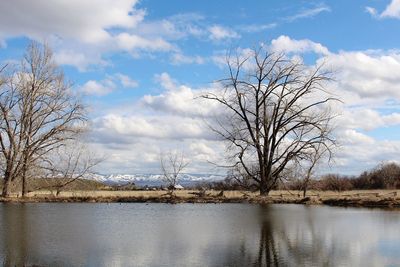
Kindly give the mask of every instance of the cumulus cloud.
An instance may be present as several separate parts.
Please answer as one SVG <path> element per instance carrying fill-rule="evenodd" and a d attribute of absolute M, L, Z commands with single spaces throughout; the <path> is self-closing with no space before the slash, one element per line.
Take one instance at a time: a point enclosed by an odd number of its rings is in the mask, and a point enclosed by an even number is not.
<path fill-rule="evenodd" d="M 125 28 L 131 28 L 137 25 L 144 17 L 146 11 L 134 8 L 138 0 L 123 0 L 119 1 L 105 0 L 100 2 L 95 0 L 80 1 L 74 0 L 49 1 L 43 0 L 33 1 L 19 0 L 13 1 L 0 1 L 0 32 L 3 37 L 7 37 L 28 36 L 35 39 L 43 39 L 47 38 L 49 34 L 67 38 L 77 39 L 83 42 L 90 43 L 94 43 L 106 41 L 111 37 L 107 29 L 114 27 Z"/>
<path fill-rule="evenodd" d="M 307 39 L 297 40 L 291 39 L 290 37 L 283 35 L 282 35 L 277 38 L 272 40 L 271 43 L 271 50 L 276 52 L 295 53 L 299 53 L 312 52 L 323 55 L 327 55 L 329 54 L 329 50 L 324 46 L 319 43 L 317 43 Z"/>
<path fill-rule="evenodd" d="M 128 76 L 120 73 L 114 73 L 116 74 L 106 76 L 108 77 L 100 81 L 92 80 L 87 81 L 87 82 L 78 88 L 79 91 L 86 95 L 103 96 L 107 95 L 118 89 L 119 87 L 128 88 L 135 88 L 138 86 L 138 82 L 134 80 Z"/>
<path fill-rule="evenodd" d="M 337 71 L 337 89 L 338 93 L 343 96 L 344 101 L 349 104 L 384 103 L 385 100 L 392 99 L 400 99 L 400 93 L 398 85 L 400 84 L 400 54 L 396 51 L 342 51 L 336 54 L 331 54 L 319 60 L 319 64 L 325 61 L 326 65 Z"/>
<path fill-rule="evenodd" d="M 221 170 L 208 162 L 223 162 L 223 156 L 221 152 L 223 149 L 221 142 L 201 139 L 169 140 L 166 143 L 164 139 L 144 138 L 137 138 L 135 143 L 125 143 L 120 145 L 116 144 L 99 142 L 92 142 L 91 147 L 94 151 L 98 151 L 107 155 L 106 159 L 99 167 L 98 171 L 105 173 L 160 173 L 160 153 L 175 150 L 183 151 L 185 157 L 190 163 L 184 172 L 193 173 L 221 173 Z"/>
<path fill-rule="evenodd" d="M 178 52 L 179 53 L 174 53 L 171 57 L 171 63 L 175 65 L 190 64 L 203 64 L 206 62 L 205 58 L 204 58 L 200 56 L 188 56 Z"/>
<path fill-rule="evenodd" d="M 395 112 L 388 114 L 381 114 L 378 110 L 370 108 L 356 108 L 348 107 L 341 111 L 341 115 L 338 119 L 340 125 L 343 127 L 355 129 L 361 129 L 366 131 L 370 131 L 379 128 L 400 125 L 400 113 Z"/>
<path fill-rule="evenodd" d="M 109 64 L 104 60 L 102 59 L 100 54 L 95 54 L 88 52 L 89 53 L 84 53 L 68 49 L 63 49 L 58 51 L 53 55 L 57 64 L 62 65 L 69 65 L 74 66 L 81 72 L 87 71 L 92 64 L 96 64 L 98 66 L 106 66 Z"/>
<path fill-rule="evenodd" d="M 238 33 L 233 30 L 229 28 L 218 25 L 214 25 L 208 28 L 208 30 L 210 35 L 209 36 L 210 39 L 214 41 L 219 41 L 227 39 L 239 38 L 240 36 Z"/>
<path fill-rule="evenodd" d="M 183 140 L 184 139 L 215 139 L 204 126 L 201 121 L 192 118 L 177 116 L 167 116 L 151 115 L 141 116 L 135 115 L 129 116 L 118 114 L 109 114 L 94 121 L 96 128 L 96 132 L 101 133 L 101 135 L 109 135 L 113 136 L 120 135 L 127 137 L 134 143 L 136 137 L 144 137 L 158 139 Z"/>
<path fill-rule="evenodd" d="M 400 140 L 375 138 L 372 131 L 400 126 L 400 112 L 398 108 L 400 101 L 398 86 L 400 82 L 400 57 L 398 51 L 349 51 L 331 52 L 324 46 L 311 40 L 296 40 L 286 36 L 281 36 L 273 41 L 269 46 L 277 46 L 300 56 L 304 53 L 311 52 L 317 55 L 316 63 L 325 63 L 326 68 L 335 70 L 335 81 L 326 88 L 344 102 L 336 103 L 330 108 L 339 115 L 334 122 L 336 126 L 335 132 L 340 146 L 336 153 L 335 162 L 323 170 L 357 174 L 360 170 L 370 168 L 384 160 L 392 160 L 400 157 Z M 191 161 L 194 162 L 193 171 L 208 170 L 210 166 L 207 161 L 222 162 L 223 158 L 224 146 L 208 128 L 203 120 L 221 113 L 220 107 L 216 103 L 206 102 L 197 96 L 213 90 L 219 91 L 218 85 L 213 85 L 208 88 L 195 88 L 182 84 L 165 72 L 155 76 L 155 81 L 162 89 L 161 93 L 147 95 L 120 110 L 113 109 L 105 112 L 106 114 L 95 118 L 93 140 L 94 145 L 109 152 L 112 159 L 104 165 L 110 168 L 117 166 L 124 168 L 156 168 L 158 164 L 157 155 L 163 150 L 183 148 Z M 240 53 L 245 56 L 250 50 L 243 48 Z M 129 165 L 127 158 L 134 162 Z"/>
<path fill-rule="evenodd" d="M 331 166 L 332 170 L 336 172 L 342 173 L 359 174 L 361 170 L 367 170 L 372 168 L 382 162 L 397 160 L 400 156 L 400 140 L 377 140 L 367 135 L 355 130 L 347 130 L 338 135 L 338 140 L 341 144 L 339 149 L 337 149 L 333 166 Z"/>
<path fill-rule="evenodd" d="M 123 87 L 126 88 L 134 88 L 138 87 L 139 83 L 135 80 L 134 80 L 130 77 L 126 75 L 120 73 L 116 73 L 114 76 L 115 79 L 119 80 Z"/>
<path fill-rule="evenodd" d="M 177 40 L 190 37 L 202 38 L 208 35 L 204 25 L 204 16 L 196 13 L 181 13 L 160 20 L 152 21 L 143 21 L 140 25 L 136 30 L 137 34 L 156 37 L 154 36 L 165 38 L 169 40 Z"/>
<path fill-rule="evenodd" d="M 380 13 L 379 13 L 377 9 L 369 6 L 365 7 L 366 12 L 370 14 L 372 16 L 376 18 L 400 18 L 400 0 L 392 0 L 388 6 Z"/>
<path fill-rule="evenodd" d="M 145 38 L 138 35 L 126 33 L 120 33 L 115 38 L 118 47 L 124 50 L 135 52 L 139 50 L 156 51 L 169 51 L 174 49 L 174 46 L 165 40 L 161 38 L 157 38 L 151 39 Z"/>
<path fill-rule="evenodd" d="M 213 87 L 196 89 L 181 84 L 165 72 L 155 76 L 155 80 L 163 90 L 159 95 L 147 95 L 120 108 L 115 107 L 105 111 L 103 115 L 96 116 L 93 120 L 93 132 L 91 136 L 91 144 L 98 150 L 110 155 L 110 159 L 107 159 L 103 166 L 108 171 L 115 169 L 123 169 L 127 172 L 149 171 L 159 168 L 159 152 L 174 149 L 183 150 L 188 159 L 192 162 L 189 171 L 204 173 L 220 172 L 220 169 L 216 169 L 209 162 L 220 163 L 224 161 L 223 155 L 224 145 L 207 125 L 204 117 L 219 115 L 219 107 L 214 103 L 207 102 L 197 96 L 207 91 L 217 90 Z M 128 165 L 127 158 L 132 162 Z M 148 148 L 142 144 L 149 144 Z"/>
<path fill-rule="evenodd" d="M 154 110 L 182 116 L 199 117 L 206 117 L 211 116 L 219 112 L 218 105 L 201 98 L 202 93 L 203 94 L 217 89 L 216 87 L 195 89 L 184 85 L 180 85 L 166 73 L 161 74 L 156 76 L 156 79 L 165 90 L 162 94 L 154 96 L 152 95 L 145 95 L 141 101 L 146 106 Z"/>
<path fill-rule="evenodd" d="M 93 80 L 88 80 L 79 90 L 85 94 L 90 95 L 102 96 L 106 95 L 110 93 L 115 89 L 115 85 L 111 80 L 107 80 L 100 82 Z"/>
<path fill-rule="evenodd" d="M 392 0 L 391 2 L 382 13 L 381 16 L 381 17 L 385 17 L 400 18 L 400 0 Z"/>
<path fill-rule="evenodd" d="M 209 27 L 209 23 L 205 21 L 203 16 L 195 13 L 179 14 L 158 20 L 146 20 L 146 11 L 137 7 L 138 0 L 124 0 L 118 1 L 106 0 L 102 1 L 90 0 L 82 2 L 74 0 L 70 1 L 45 1 L 41 0 L 33 2 L 24 0 L 17 0 L 12 2 L 0 2 L 0 43 L 6 45 L 7 39 L 22 36 L 40 41 L 47 40 L 54 49 L 56 59 L 59 64 L 75 66 L 80 71 L 87 71 L 91 66 L 102 67 L 111 64 L 104 59 L 102 55 L 122 51 L 127 52 L 136 58 L 154 53 L 171 53 L 171 63 L 176 65 L 183 64 L 203 64 L 205 60 L 199 56 L 188 56 L 183 54 L 175 41 L 190 37 L 214 41 L 240 37 L 237 33 L 231 29 L 218 25 Z"/>

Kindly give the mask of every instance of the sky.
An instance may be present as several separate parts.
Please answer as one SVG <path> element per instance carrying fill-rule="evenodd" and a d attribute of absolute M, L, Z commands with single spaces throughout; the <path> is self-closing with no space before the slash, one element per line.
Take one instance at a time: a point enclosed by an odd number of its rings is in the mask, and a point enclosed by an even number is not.
<path fill-rule="evenodd" d="M 336 172 L 344 174 L 357 174 L 389 160 L 400 163 L 400 0 L 316 1 L 251 0 L 243 1 L 219 0 L 192 1 L 180 0 L 157 1 L 153 0 L 53 0 L 15 0 L 0 2 L 0 63 L 20 61 L 29 41 L 33 40 L 48 43 L 54 52 L 54 57 L 88 107 L 91 129 L 86 141 L 91 150 L 105 159 L 96 169 L 102 173 L 156 173 L 160 171 L 159 154 L 171 150 L 182 150 L 190 162 L 187 173 L 218 173 L 225 172 L 213 164 L 223 161 L 225 146 L 206 126 L 207 120 L 217 112 L 214 104 L 197 99 L 201 93 L 213 89 L 214 81 L 226 77 L 225 55 L 233 49 L 246 50 L 262 43 L 274 51 L 284 52 L 293 57 L 301 58 L 304 63 L 311 66 L 322 63 L 335 71 L 335 81 L 326 88 L 344 102 L 333 107 L 339 115 L 335 122 L 335 133 L 339 146 L 331 163 L 320 167 L 322 172 Z"/>

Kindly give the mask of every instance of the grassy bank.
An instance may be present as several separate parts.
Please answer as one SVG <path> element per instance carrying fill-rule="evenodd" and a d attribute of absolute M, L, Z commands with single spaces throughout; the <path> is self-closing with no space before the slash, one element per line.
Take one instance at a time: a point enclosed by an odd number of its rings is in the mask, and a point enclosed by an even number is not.
<path fill-rule="evenodd" d="M 336 206 L 384 207 L 391 207 L 395 208 L 400 207 L 400 190 L 372 190 L 336 192 L 330 191 L 310 191 L 304 199 L 300 191 L 272 191 L 268 197 L 260 197 L 257 192 L 241 191 L 215 191 L 211 190 L 201 194 L 197 191 L 186 190 L 176 191 L 174 197 L 169 196 L 165 191 L 102 191 L 98 190 L 92 191 L 65 191 L 56 196 L 50 191 L 38 191 L 30 192 L 26 198 L 19 198 L 15 195 L 6 199 L 0 198 L 1 202 L 102 202 L 106 203 L 113 202 L 142 202 L 165 203 L 258 203 L 262 204 L 275 203 L 316 204 L 322 204 Z"/>

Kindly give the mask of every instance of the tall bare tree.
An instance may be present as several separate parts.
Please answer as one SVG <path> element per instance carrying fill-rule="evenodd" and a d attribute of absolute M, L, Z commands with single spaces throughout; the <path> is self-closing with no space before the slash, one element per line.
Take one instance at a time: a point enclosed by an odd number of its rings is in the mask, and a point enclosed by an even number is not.
<path fill-rule="evenodd" d="M 180 176 L 183 170 L 188 166 L 189 162 L 185 158 L 183 152 L 175 151 L 171 151 L 167 153 L 162 153 L 160 156 L 160 161 L 162 176 L 162 180 L 166 183 L 168 188 L 170 192 L 172 196 L 175 188 L 178 183 Z"/>
<path fill-rule="evenodd" d="M 267 47 L 261 47 L 244 56 L 240 55 L 234 57 L 228 56 L 227 61 L 229 77 L 219 81 L 223 86 L 223 90 L 203 95 L 204 98 L 217 102 L 223 107 L 224 119 L 219 119 L 213 128 L 228 144 L 230 159 L 234 160 L 233 165 L 238 165 L 258 184 L 261 195 L 266 195 L 274 188 L 288 166 L 306 157 L 319 146 L 330 147 L 334 142 L 331 129 L 332 115 L 326 103 L 336 99 L 327 94 L 325 87 L 326 82 L 331 80 L 330 73 L 325 71 L 320 67 L 311 69 L 301 63 L 290 60 L 283 54 L 277 55 L 269 52 Z"/>
<path fill-rule="evenodd" d="M 29 169 L 36 166 L 42 157 L 57 148 L 64 145 L 66 141 L 74 139 L 76 135 L 82 131 L 82 123 L 86 120 L 83 106 L 76 96 L 72 94 L 69 83 L 65 80 L 63 72 L 54 62 L 52 52 L 48 46 L 33 42 L 29 45 L 22 61 L 10 70 L 4 71 L 3 82 L 0 87 L 0 153 L 4 162 L 3 175 L 4 179 L 3 196 L 7 196 L 9 192 L 9 186 L 11 182 L 21 178 L 22 194 L 25 195 L 27 191 L 26 187 Z"/>

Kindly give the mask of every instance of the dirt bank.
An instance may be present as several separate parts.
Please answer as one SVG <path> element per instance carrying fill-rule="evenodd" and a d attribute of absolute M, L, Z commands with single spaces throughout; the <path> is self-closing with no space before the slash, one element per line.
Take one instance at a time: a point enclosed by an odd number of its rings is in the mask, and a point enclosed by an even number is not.
<path fill-rule="evenodd" d="M 30 192 L 26 198 L 21 198 L 16 195 L 8 198 L 0 198 L 0 202 L 27 202 L 31 203 L 42 202 L 67 202 L 109 203 L 114 202 L 120 203 L 124 202 L 149 203 L 249 203 L 266 204 L 275 203 L 304 204 L 313 205 L 320 204 L 335 206 L 377 207 L 396 208 L 400 208 L 400 192 L 393 190 L 350 191 L 338 193 L 339 192 L 325 192 L 315 191 L 309 192 L 304 199 L 301 193 L 296 191 L 272 191 L 269 196 L 263 197 L 254 192 L 240 191 L 210 191 L 202 192 L 186 190 L 182 190 L 175 193 L 172 197 L 164 191 L 84 191 L 62 192 L 59 196 L 55 196 L 52 192 L 46 191 Z"/>

